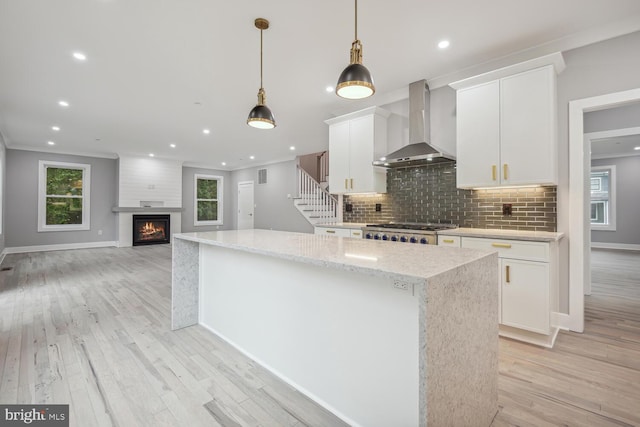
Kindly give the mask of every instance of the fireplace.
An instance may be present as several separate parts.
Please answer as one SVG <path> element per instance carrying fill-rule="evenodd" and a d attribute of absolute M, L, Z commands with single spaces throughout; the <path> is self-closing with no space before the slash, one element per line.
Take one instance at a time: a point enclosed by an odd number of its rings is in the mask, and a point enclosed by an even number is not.
<path fill-rule="evenodd" d="M 153 215 L 148 214 L 144 215 L 133 215 L 133 246 L 141 245 L 160 244 L 170 243 L 170 215 Z"/>

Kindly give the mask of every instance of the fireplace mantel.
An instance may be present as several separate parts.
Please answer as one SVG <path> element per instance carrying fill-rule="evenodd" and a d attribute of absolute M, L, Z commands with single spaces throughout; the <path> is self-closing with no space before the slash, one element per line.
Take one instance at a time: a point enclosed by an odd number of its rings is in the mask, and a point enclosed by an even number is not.
<path fill-rule="evenodd" d="M 125 212 L 130 212 L 134 213 L 139 212 L 149 213 L 156 212 L 181 212 L 185 209 L 177 207 L 122 207 L 116 206 L 112 208 L 112 212 L 118 213 Z"/>

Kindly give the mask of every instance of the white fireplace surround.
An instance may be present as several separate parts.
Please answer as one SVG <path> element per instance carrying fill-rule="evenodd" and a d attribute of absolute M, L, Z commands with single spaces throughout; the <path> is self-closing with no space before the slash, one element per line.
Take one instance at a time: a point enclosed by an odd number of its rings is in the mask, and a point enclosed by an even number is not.
<path fill-rule="evenodd" d="M 173 235 L 177 233 L 181 233 L 181 214 L 182 208 L 148 208 L 150 207 L 140 208 L 117 207 L 112 210 L 117 213 L 118 221 L 118 238 L 117 247 L 129 247 L 133 245 L 133 215 L 156 214 L 163 214 L 170 215 L 170 223 L 171 241 L 173 241 Z"/>
<path fill-rule="evenodd" d="M 119 164 L 118 206 L 111 209 L 117 214 L 117 223 L 118 247 L 130 247 L 133 243 L 133 214 L 165 214 L 170 215 L 170 227 L 171 235 L 181 232 L 182 192 L 182 162 L 164 159 L 119 155 Z"/>

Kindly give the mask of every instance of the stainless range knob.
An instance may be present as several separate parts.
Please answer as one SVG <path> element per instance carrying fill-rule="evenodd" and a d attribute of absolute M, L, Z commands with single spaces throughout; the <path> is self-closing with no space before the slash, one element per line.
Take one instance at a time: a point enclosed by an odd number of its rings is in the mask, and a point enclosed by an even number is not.
<path fill-rule="evenodd" d="M 407 242 L 407 237 L 405 236 L 401 236 L 400 239 L 401 242 Z"/>
<path fill-rule="evenodd" d="M 411 244 L 412 243 L 417 243 L 418 241 L 418 239 L 417 238 L 412 236 L 409 240 Z"/>
<path fill-rule="evenodd" d="M 420 239 L 420 243 L 423 244 L 427 244 L 429 243 L 427 239 L 428 238 L 424 238 L 424 237 Z"/>

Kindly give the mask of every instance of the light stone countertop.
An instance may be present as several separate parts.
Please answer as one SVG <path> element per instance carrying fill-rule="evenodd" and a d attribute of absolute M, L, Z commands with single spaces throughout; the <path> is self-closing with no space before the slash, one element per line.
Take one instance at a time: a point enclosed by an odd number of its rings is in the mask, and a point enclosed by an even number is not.
<path fill-rule="evenodd" d="M 402 243 L 310 234 L 257 229 L 249 230 L 232 230 L 175 234 L 174 238 L 243 251 L 325 267 L 357 272 L 382 277 L 415 281 L 429 278 L 482 258 L 495 255 L 497 264 L 497 252 L 493 251 L 425 245 L 414 245 Z"/>
<path fill-rule="evenodd" d="M 468 228 L 458 228 L 436 232 L 440 236 L 458 236 L 471 237 L 492 238 L 531 241 L 543 241 L 547 242 L 561 240 L 564 236 L 564 232 L 558 232 L 529 231 L 515 230 L 491 229 Z"/>
<path fill-rule="evenodd" d="M 335 222 L 333 223 L 320 223 L 313 225 L 316 227 L 342 228 L 347 229 L 360 229 L 368 225 L 365 223 L 351 223 L 339 222 Z"/>

